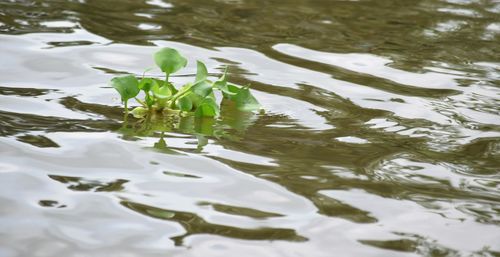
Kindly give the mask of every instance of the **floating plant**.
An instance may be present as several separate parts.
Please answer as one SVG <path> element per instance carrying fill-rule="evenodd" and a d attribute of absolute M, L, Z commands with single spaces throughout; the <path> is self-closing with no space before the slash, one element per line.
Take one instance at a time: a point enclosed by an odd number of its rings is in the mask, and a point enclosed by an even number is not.
<path fill-rule="evenodd" d="M 121 100 L 124 104 L 126 114 L 128 114 L 128 101 L 134 98 L 141 106 L 136 107 L 130 112 L 136 117 L 143 117 L 153 114 L 186 116 L 193 115 L 196 117 L 210 117 L 215 118 L 219 116 L 220 112 L 220 107 L 214 93 L 215 90 L 219 90 L 222 94 L 224 101 L 228 101 L 233 102 L 236 108 L 240 111 L 247 112 L 256 111 L 261 108 L 259 103 L 251 93 L 249 87 L 238 86 L 227 81 L 227 68 L 224 72 L 221 77 L 214 81 L 209 81 L 206 65 L 202 62 L 197 60 L 197 69 L 195 80 L 180 87 L 176 87 L 170 79 L 170 75 L 176 73 L 187 65 L 187 59 L 180 54 L 177 50 L 170 48 L 163 48 L 154 54 L 154 59 L 156 64 L 165 74 L 165 80 L 149 77 L 143 77 L 139 79 L 133 75 L 127 75 L 113 78 L 110 82 L 111 86 L 117 90 L 121 97 Z M 137 98 L 141 91 L 144 92 L 144 100 Z"/>

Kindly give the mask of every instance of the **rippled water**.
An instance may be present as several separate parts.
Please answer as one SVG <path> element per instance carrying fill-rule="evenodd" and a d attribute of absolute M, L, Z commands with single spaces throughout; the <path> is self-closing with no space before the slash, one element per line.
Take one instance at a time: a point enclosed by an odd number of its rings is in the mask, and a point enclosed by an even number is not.
<path fill-rule="evenodd" d="M 0 1 L 0 256 L 372 256 L 500 256 L 500 2 L 495 0 L 436 0 L 368 1 L 274 0 L 140 1 L 124 0 L 22 1 Z M 250 85 L 267 113 L 243 116 L 229 112 L 217 122 L 185 120 L 178 124 L 124 124 L 118 97 L 106 82 L 119 73 L 139 74 L 153 63 L 151 55 L 163 45 L 176 48 L 189 58 L 188 70 L 173 80 L 178 83 L 192 80 L 196 58 L 205 62 L 214 77 L 228 64 L 231 82 Z"/>

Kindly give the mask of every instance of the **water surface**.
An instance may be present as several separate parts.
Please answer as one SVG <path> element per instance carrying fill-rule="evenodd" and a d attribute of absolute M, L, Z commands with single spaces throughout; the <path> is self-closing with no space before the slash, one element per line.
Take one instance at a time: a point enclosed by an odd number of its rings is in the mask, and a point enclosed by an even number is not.
<path fill-rule="evenodd" d="M 492 0 L 350 1 L 292 0 L 285 1 L 241 0 L 182 1 L 55 0 L 49 1 L 1 1 L 0 11 L 0 256 L 17 256 L 500 256 L 500 249 L 500 2 Z M 178 84 L 193 80 L 196 60 L 204 61 L 215 78 L 227 65 L 232 83 L 249 84 L 266 111 L 262 114 L 244 115 L 225 110 L 224 118 L 214 121 L 159 122 L 152 127 L 132 120 L 124 124 L 119 98 L 106 82 L 118 74 L 142 74 L 143 69 L 153 65 L 152 54 L 164 46 L 176 48 L 190 60 L 187 68 L 172 80 Z M 149 75 L 162 76 L 156 69 Z"/>

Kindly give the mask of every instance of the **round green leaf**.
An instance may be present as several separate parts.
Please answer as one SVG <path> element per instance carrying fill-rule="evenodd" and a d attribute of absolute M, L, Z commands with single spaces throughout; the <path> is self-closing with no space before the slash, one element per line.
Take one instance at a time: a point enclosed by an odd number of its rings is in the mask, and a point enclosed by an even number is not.
<path fill-rule="evenodd" d="M 161 99 L 166 99 L 173 95 L 169 87 L 164 85 L 165 86 L 161 86 L 161 87 L 156 84 L 154 85 L 153 85 L 152 89 L 151 89 L 155 97 Z"/>
<path fill-rule="evenodd" d="M 128 101 L 130 99 L 135 97 L 139 94 L 140 90 L 138 86 L 139 85 L 138 81 L 136 77 L 132 75 L 125 75 L 127 76 L 117 77 L 113 78 L 110 82 L 111 86 L 116 89 L 121 96 L 121 100 L 124 102 Z"/>
<path fill-rule="evenodd" d="M 176 72 L 187 65 L 187 59 L 182 56 L 177 50 L 170 48 L 162 48 L 162 49 L 155 53 L 154 55 L 154 59 L 157 66 L 161 68 L 161 70 L 167 74 L 171 74 Z"/>
<path fill-rule="evenodd" d="M 138 88 L 146 92 L 150 91 L 154 84 L 158 84 L 157 83 L 154 79 L 150 78 L 144 78 L 140 80 Z"/>

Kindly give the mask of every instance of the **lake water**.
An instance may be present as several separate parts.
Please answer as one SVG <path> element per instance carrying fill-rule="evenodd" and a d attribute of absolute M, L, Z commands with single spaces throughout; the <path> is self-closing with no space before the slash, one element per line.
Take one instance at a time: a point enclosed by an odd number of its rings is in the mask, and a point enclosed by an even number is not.
<path fill-rule="evenodd" d="M 51 256 L 205 256 L 271 257 L 390 256 L 500 256 L 500 2 L 496 0 L 366 0 L 354 1 L 298 0 L 169 0 L 98 0 L 4 1 L 0 1 L 0 257 Z M 115 75 L 127 73 L 139 75 L 153 63 L 152 54 L 161 47 L 174 47 L 189 59 L 187 68 L 171 80 L 178 84 L 193 80 L 197 59 L 205 62 L 214 79 L 227 65 L 230 81 L 243 85 L 249 84 L 266 113 L 241 115 L 229 112 L 216 122 L 188 120 L 180 123 L 142 124 L 132 118 L 125 124 L 118 95 L 107 83 Z M 158 69 L 148 75 L 161 76 Z"/>

